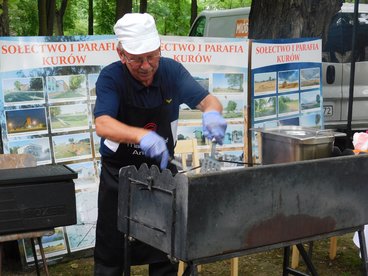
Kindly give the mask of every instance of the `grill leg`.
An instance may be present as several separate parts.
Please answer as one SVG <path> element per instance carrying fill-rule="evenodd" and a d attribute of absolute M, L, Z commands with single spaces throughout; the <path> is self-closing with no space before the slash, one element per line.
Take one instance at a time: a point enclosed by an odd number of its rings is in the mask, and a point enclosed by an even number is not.
<path fill-rule="evenodd" d="M 0 243 L 0 276 L 1 276 L 2 268 L 2 261 L 3 253 L 2 255 L 3 251 L 3 246 L 1 242 Z"/>
<path fill-rule="evenodd" d="M 290 258 L 290 247 L 288 246 L 286 247 L 284 247 L 284 252 L 283 269 L 283 276 L 287 276 L 288 275 L 288 271 Z"/>
<path fill-rule="evenodd" d="M 283 276 L 288 276 L 289 274 L 299 276 L 307 276 L 310 274 L 307 274 L 292 268 L 289 266 L 290 258 L 290 247 L 284 247 L 284 251 L 283 270 Z M 314 267 L 312 263 L 310 258 L 304 248 L 302 244 L 297 244 L 298 251 L 299 251 L 306 265 L 307 265 L 307 269 L 310 271 L 312 276 L 318 276 L 317 272 Z"/>
<path fill-rule="evenodd" d="M 313 250 L 313 241 L 312 241 L 308 243 L 309 248 L 308 249 L 308 256 L 310 261 L 311 261 Z M 306 270 L 306 274 L 308 274 L 310 272 L 308 266 L 307 266 Z"/>
<path fill-rule="evenodd" d="M 198 276 L 197 265 L 196 265 L 192 262 L 188 262 L 185 270 L 182 276 Z"/>
<path fill-rule="evenodd" d="M 124 276 L 130 276 L 131 269 L 130 254 L 130 243 L 128 234 L 125 233 L 124 236 L 124 271 Z"/>
<path fill-rule="evenodd" d="M 302 244 L 297 244 L 297 247 L 299 251 L 302 256 L 305 263 L 312 276 L 318 276 L 318 274 L 310 258 L 304 248 Z"/>
<path fill-rule="evenodd" d="M 362 261 L 363 261 L 363 275 L 367 275 L 368 269 L 368 262 L 366 244 L 365 239 L 364 228 L 363 226 L 359 231 L 358 229 L 358 235 L 360 248 Z"/>

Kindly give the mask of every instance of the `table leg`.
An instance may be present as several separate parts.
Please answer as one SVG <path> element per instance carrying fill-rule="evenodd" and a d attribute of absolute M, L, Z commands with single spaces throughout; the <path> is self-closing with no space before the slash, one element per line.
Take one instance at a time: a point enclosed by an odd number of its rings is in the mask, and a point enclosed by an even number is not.
<path fill-rule="evenodd" d="M 46 259 L 43 248 L 42 243 L 41 237 L 38 237 L 37 240 L 39 245 L 40 251 L 42 258 L 43 263 L 46 275 L 49 276 L 49 273 Z"/>
<path fill-rule="evenodd" d="M 32 250 L 34 258 L 35 265 L 37 274 L 37 276 L 40 276 L 40 272 L 38 263 L 37 254 L 35 246 L 34 239 L 32 238 L 30 238 Z"/>

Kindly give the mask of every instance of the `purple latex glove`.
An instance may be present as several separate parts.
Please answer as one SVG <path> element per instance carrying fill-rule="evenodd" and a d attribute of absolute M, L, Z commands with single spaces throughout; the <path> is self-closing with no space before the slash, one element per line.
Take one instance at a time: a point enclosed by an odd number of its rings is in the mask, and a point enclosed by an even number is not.
<path fill-rule="evenodd" d="M 226 121 L 219 112 L 215 111 L 207 111 L 209 112 L 204 112 L 202 116 L 203 126 L 203 132 L 204 136 L 210 140 L 211 140 L 215 139 L 216 143 L 220 144 L 221 145 L 223 144 L 223 140 L 227 126 L 227 122 Z"/>
<path fill-rule="evenodd" d="M 169 158 L 169 153 L 166 144 L 165 140 L 155 132 L 151 131 L 142 137 L 142 138 L 139 143 L 142 150 L 146 156 L 157 160 L 160 161 L 160 167 L 161 169 L 165 169 L 167 167 Z"/>

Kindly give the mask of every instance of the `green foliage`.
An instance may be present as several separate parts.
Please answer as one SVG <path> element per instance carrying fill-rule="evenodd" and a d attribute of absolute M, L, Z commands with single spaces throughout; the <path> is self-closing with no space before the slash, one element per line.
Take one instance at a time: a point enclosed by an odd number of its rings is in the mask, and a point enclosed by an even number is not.
<path fill-rule="evenodd" d="M 187 35 L 190 27 L 189 23 L 190 19 L 190 1 L 186 0 L 173 0 L 163 1 L 153 0 L 148 2 L 148 13 L 151 13 L 155 18 L 158 30 L 160 34 L 165 35 Z"/>
<path fill-rule="evenodd" d="M 163 35 L 187 35 L 190 27 L 191 0 L 148 0 L 148 11 L 155 17 L 159 33 Z M 16 36 L 34 36 L 38 35 L 38 1 L 34 0 L 8 0 L 9 11 L 10 33 Z M 86 35 L 88 32 L 88 0 L 83 0 L 73 1 L 69 0 L 68 4 L 64 17 L 64 35 Z M 113 34 L 113 27 L 115 23 L 115 15 L 116 1 L 106 0 L 94 0 L 94 34 Z M 252 0 L 208 0 L 202 1 L 198 0 L 198 13 L 205 9 L 217 9 L 234 8 L 246 6 L 250 6 Z M 133 11 L 138 13 L 139 7 L 139 0 L 133 0 Z M 61 0 L 56 0 L 56 7 L 57 11 L 60 7 Z M 0 5 L 4 1 L 0 0 Z"/>
<path fill-rule="evenodd" d="M 94 29 L 96 34 L 113 34 L 113 27 L 115 23 L 115 1 L 101 0 L 95 0 L 94 17 L 95 15 L 95 25 Z"/>
<path fill-rule="evenodd" d="M 239 90 L 240 91 L 244 90 L 243 89 L 243 75 L 241 74 L 225 74 L 225 78 L 227 79 L 227 82 L 230 88 Z"/>
<path fill-rule="evenodd" d="M 38 12 L 37 1 L 16 0 L 12 0 L 8 2 L 9 8 L 9 12 L 10 32 L 12 35 L 23 36 L 36 36 L 38 33 Z"/>
<path fill-rule="evenodd" d="M 30 90 L 33 91 L 42 91 L 43 87 L 43 83 L 41 78 L 32 78 L 30 81 Z"/>
<path fill-rule="evenodd" d="M 21 90 L 21 82 L 17 80 L 17 81 L 14 82 L 14 85 L 18 92 L 19 91 Z"/>
<path fill-rule="evenodd" d="M 85 79 L 85 76 L 83 75 L 75 75 L 70 77 L 69 86 L 71 90 L 75 90 L 79 88 L 80 88 L 81 84 Z"/>
<path fill-rule="evenodd" d="M 88 25 L 87 27 L 88 4 L 88 0 L 79 0 L 77 1 L 68 1 L 67 9 L 66 10 L 63 23 L 64 23 L 64 35 L 82 35 L 87 33 Z"/>
<path fill-rule="evenodd" d="M 233 8 L 246 7 L 251 5 L 251 0 L 207 0 L 205 1 L 198 1 L 198 7 L 199 11 L 205 10 L 206 9 L 229 9 Z"/>
<path fill-rule="evenodd" d="M 228 103 L 226 108 L 227 112 L 232 112 L 236 110 L 237 104 L 235 101 L 230 100 Z"/>

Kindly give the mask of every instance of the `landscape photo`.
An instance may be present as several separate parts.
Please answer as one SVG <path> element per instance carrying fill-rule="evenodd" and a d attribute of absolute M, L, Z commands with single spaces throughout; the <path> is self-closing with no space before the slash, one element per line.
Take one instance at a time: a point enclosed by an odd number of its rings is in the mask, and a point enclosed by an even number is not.
<path fill-rule="evenodd" d="M 86 104 L 76 104 L 72 105 L 67 105 L 51 106 L 49 107 L 51 126 L 53 132 L 69 131 L 76 130 L 88 129 L 89 125 L 88 109 Z"/>
<path fill-rule="evenodd" d="M 39 104 L 45 102 L 44 83 L 42 77 L 35 77 L 31 78 L 20 78 L 2 79 L 2 87 L 4 98 L 4 102 L 6 106 L 10 105 L 21 104 Z"/>
<path fill-rule="evenodd" d="M 49 138 L 44 136 L 43 138 L 39 138 L 20 140 L 9 140 L 9 150 L 10 154 L 29 154 L 35 157 L 37 164 L 38 165 L 51 163 L 51 154 Z"/>
<path fill-rule="evenodd" d="M 264 94 L 275 93 L 276 91 L 276 72 L 267 72 L 269 73 L 264 73 L 254 74 L 254 93 L 257 94 Z"/>
<path fill-rule="evenodd" d="M 87 98 L 87 94 L 86 79 L 85 75 L 79 74 L 81 75 L 74 75 L 52 76 L 47 76 L 47 89 L 49 102 L 58 102 L 74 100 L 84 100 Z"/>
<path fill-rule="evenodd" d="M 311 90 L 313 91 L 309 91 L 301 93 L 301 107 L 302 111 L 317 109 L 319 109 L 321 105 L 321 100 L 320 91 L 318 90 Z"/>
<path fill-rule="evenodd" d="M 36 134 L 42 134 L 47 133 L 47 126 L 46 111 L 44 107 L 37 108 L 22 109 L 12 110 L 5 111 L 7 131 L 9 135 L 17 135 L 21 134 L 25 135 Z"/>
<path fill-rule="evenodd" d="M 293 113 L 299 113 L 299 93 L 294 93 L 292 94 L 279 95 L 278 98 L 278 111 L 279 115 L 283 115 Z"/>
<path fill-rule="evenodd" d="M 272 96 L 270 97 L 263 97 L 254 99 L 254 119 L 256 120 L 263 119 L 267 119 L 276 117 L 276 96 Z"/>
<path fill-rule="evenodd" d="M 242 93 L 244 90 L 243 85 L 244 87 L 244 75 L 240 73 L 214 73 L 213 76 L 212 92 L 215 93 Z"/>
<path fill-rule="evenodd" d="M 300 84 L 302 89 L 320 88 L 320 68 L 308 68 L 306 69 L 301 69 L 300 72 Z"/>
<path fill-rule="evenodd" d="M 278 72 L 278 91 L 281 92 L 297 90 L 299 89 L 299 71 L 297 70 L 289 70 L 287 71 L 282 71 Z"/>
<path fill-rule="evenodd" d="M 77 160 L 87 158 L 92 158 L 91 144 L 90 133 L 79 133 L 77 134 L 64 135 L 56 136 L 52 136 L 52 140 L 54 152 L 54 157 L 56 162 L 62 162 L 72 160 Z"/>

